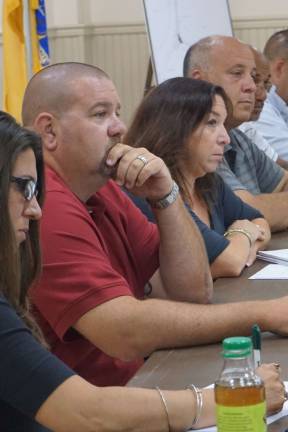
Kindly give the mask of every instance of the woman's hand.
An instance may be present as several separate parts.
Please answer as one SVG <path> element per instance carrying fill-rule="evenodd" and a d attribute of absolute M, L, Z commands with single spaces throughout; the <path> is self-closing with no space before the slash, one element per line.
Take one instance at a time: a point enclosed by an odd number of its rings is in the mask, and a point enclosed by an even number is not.
<path fill-rule="evenodd" d="M 267 414 L 270 415 L 280 411 L 283 407 L 283 405 L 286 399 L 286 394 L 284 384 L 280 378 L 281 370 L 279 363 L 273 363 L 271 364 L 264 364 L 257 368 L 256 373 L 260 376 L 264 383 L 265 387 L 266 398 L 267 408 Z"/>
<path fill-rule="evenodd" d="M 259 225 L 252 222 L 246 219 L 242 219 L 244 220 L 237 220 L 227 229 L 236 229 L 238 228 L 246 230 L 250 235 L 251 236 L 252 246 L 257 240 L 261 241 L 264 240 L 265 236 L 265 232 L 263 228 Z"/>

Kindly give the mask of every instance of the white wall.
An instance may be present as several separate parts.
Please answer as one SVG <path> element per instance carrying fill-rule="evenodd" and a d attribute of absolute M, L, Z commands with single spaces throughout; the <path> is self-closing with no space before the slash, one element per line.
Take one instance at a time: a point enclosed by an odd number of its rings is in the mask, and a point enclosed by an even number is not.
<path fill-rule="evenodd" d="M 142 0 L 46 0 L 49 23 L 52 27 L 56 26 L 80 24 L 90 24 L 90 23 L 102 25 L 109 24 L 127 24 L 131 23 L 136 24 L 144 22 L 144 14 Z M 229 0 L 231 14 L 233 19 L 278 18 L 288 17 L 288 0 Z M 196 1 L 202 0 L 191 0 L 191 2 Z"/>
<path fill-rule="evenodd" d="M 288 0 L 229 0 L 232 18 L 237 20 L 248 19 L 262 19 L 283 18 L 288 17 Z"/>
<path fill-rule="evenodd" d="M 79 6 L 79 1 L 77 0 L 45 0 L 47 19 L 47 23 L 49 27 L 68 26 L 77 25 L 79 22 L 78 14 Z M 82 0 L 83 3 L 88 1 L 86 0 Z"/>
<path fill-rule="evenodd" d="M 114 24 L 124 24 L 135 23 L 139 24 L 144 22 L 144 15 L 142 3 L 142 0 L 45 0 L 47 17 L 49 27 L 53 27 L 74 26 L 80 24 L 95 24 L 99 25 Z M 3 0 L 0 0 L 0 32 L 2 32 L 2 18 Z"/>
<path fill-rule="evenodd" d="M 48 18 L 50 26 L 56 26 L 82 24 L 91 23 L 99 25 L 112 24 L 119 24 L 140 23 L 144 22 L 144 14 L 142 0 L 46 0 Z M 288 17 L 288 0 L 229 0 L 231 14 L 233 19 L 278 18 Z M 197 0 L 191 0 L 192 3 Z"/>
<path fill-rule="evenodd" d="M 53 27 L 74 26 L 80 24 L 94 24 L 98 25 L 115 24 L 138 24 L 144 22 L 144 16 L 142 0 L 46 0 L 47 15 L 49 27 Z M 277 18 L 288 18 L 288 0 L 229 0 L 232 18 L 237 20 L 246 19 Z M 2 8 L 3 0 L 0 0 L 0 33 L 2 30 Z M 197 0 L 191 0 L 192 3 Z"/>
<path fill-rule="evenodd" d="M 107 24 L 138 23 L 144 22 L 144 16 L 142 0 L 46 0 L 49 22 L 51 26 L 80 24 L 89 23 L 103 25 Z M 232 18 L 234 19 L 277 18 L 288 17 L 288 0 L 229 0 Z M 192 3 L 197 0 L 191 0 Z"/>
<path fill-rule="evenodd" d="M 65 25 L 72 26 L 79 24 L 93 24 L 100 25 L 115 24 L 144 23 L 144 15 L 142 3 L 142 0 L 46 0 L 46 4 L 49 27 L 56 27 Z M 4 0 L 0 0 L 0 3 Z"/>
<path fill-rule="evenodd" d="M 79 24 L 94 24 L 98 25 L 132 23 L 140 23 L 144 22 L 144 16 L 142 4 L 142 0 L 46 0 L 46 4 L 49 27 L 72 26 Z"/>

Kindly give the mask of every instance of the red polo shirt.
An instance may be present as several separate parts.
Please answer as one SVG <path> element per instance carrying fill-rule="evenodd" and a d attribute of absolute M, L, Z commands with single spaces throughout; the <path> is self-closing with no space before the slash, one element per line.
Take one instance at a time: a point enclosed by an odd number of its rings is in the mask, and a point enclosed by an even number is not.
<path fill-rule="evenodd" d="M 158 231 L 154 224 L 150 224 L 147 220 L 115 183 L 111 180 L 85 204 L 76 197 L 55 172 L 46 168 L 46 198 L 41 225 L 41 239 L 43 255 L 43 272 L 40 282 L 31 289 L 31 297 L 41 326 L 53 352 L 80 375 L 92 383 L 98 385 L 124 385 L 142 364 L 142 360 L 130 362 L 124 362 L 106 355 L 72 328 L 73 324 L 88 311 L 109 300 L 124 295 L 142 299 L 145 284 L 158 267 L 158 252 L 159 240 Z"/>

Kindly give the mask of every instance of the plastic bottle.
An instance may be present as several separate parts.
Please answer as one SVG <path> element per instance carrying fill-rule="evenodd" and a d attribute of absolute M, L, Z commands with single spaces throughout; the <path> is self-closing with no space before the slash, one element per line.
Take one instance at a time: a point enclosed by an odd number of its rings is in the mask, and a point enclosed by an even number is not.
<path fill-rule="evenodd" d="M 255 374 L 252 362 L 252 343 L 250 338 L 246 337 L 233 337 L 223 340 L 223 348 L 224 366 L 219 378 L 215 384 L 215 396 L 216 406 L 217 428 L 218 432 L 267 432 L 266 419 L 266 412 L 265 391 L 263 381 Z"/>

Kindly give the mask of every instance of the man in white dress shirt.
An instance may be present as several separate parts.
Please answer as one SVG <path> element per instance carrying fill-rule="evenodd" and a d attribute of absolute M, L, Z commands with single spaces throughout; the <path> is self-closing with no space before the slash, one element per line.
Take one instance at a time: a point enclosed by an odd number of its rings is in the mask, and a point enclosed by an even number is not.
<path fill-rule="evenodd" d="M 258 146 L 261 150 L 265 152 L 267 156 L 284 168 L 288 170 L 288 162 L 280 158 L 278 154 L 275 150 L 257 129 L 256 121 L 257 121 L 263 109 L 264 103 L 267 97 L 267 92 L 270 90 L 271 86 L 269 63 L 264 54 L 252 47 L 251 48 L 255 62 L 256 68 L 255 85 L 256 83 L 255 102 L 254 109 L 251 115 L 250 121 L 242 123 L 238 128 L 248 136 L 252 142 Z"/>
<path fill-rule="evenodd" d="M 258 130 L 268 141 L 281 158 L 288 160 L 288 109 L 287 105 L 288 101 L 288 30 L 283 30 L 276 33 L 269 38 L 264 49 L 264 53 L 269 60 L 271 76 L 271 81 L 273 85 L 269 93 L 262 112 L 256 124 Z"/>

